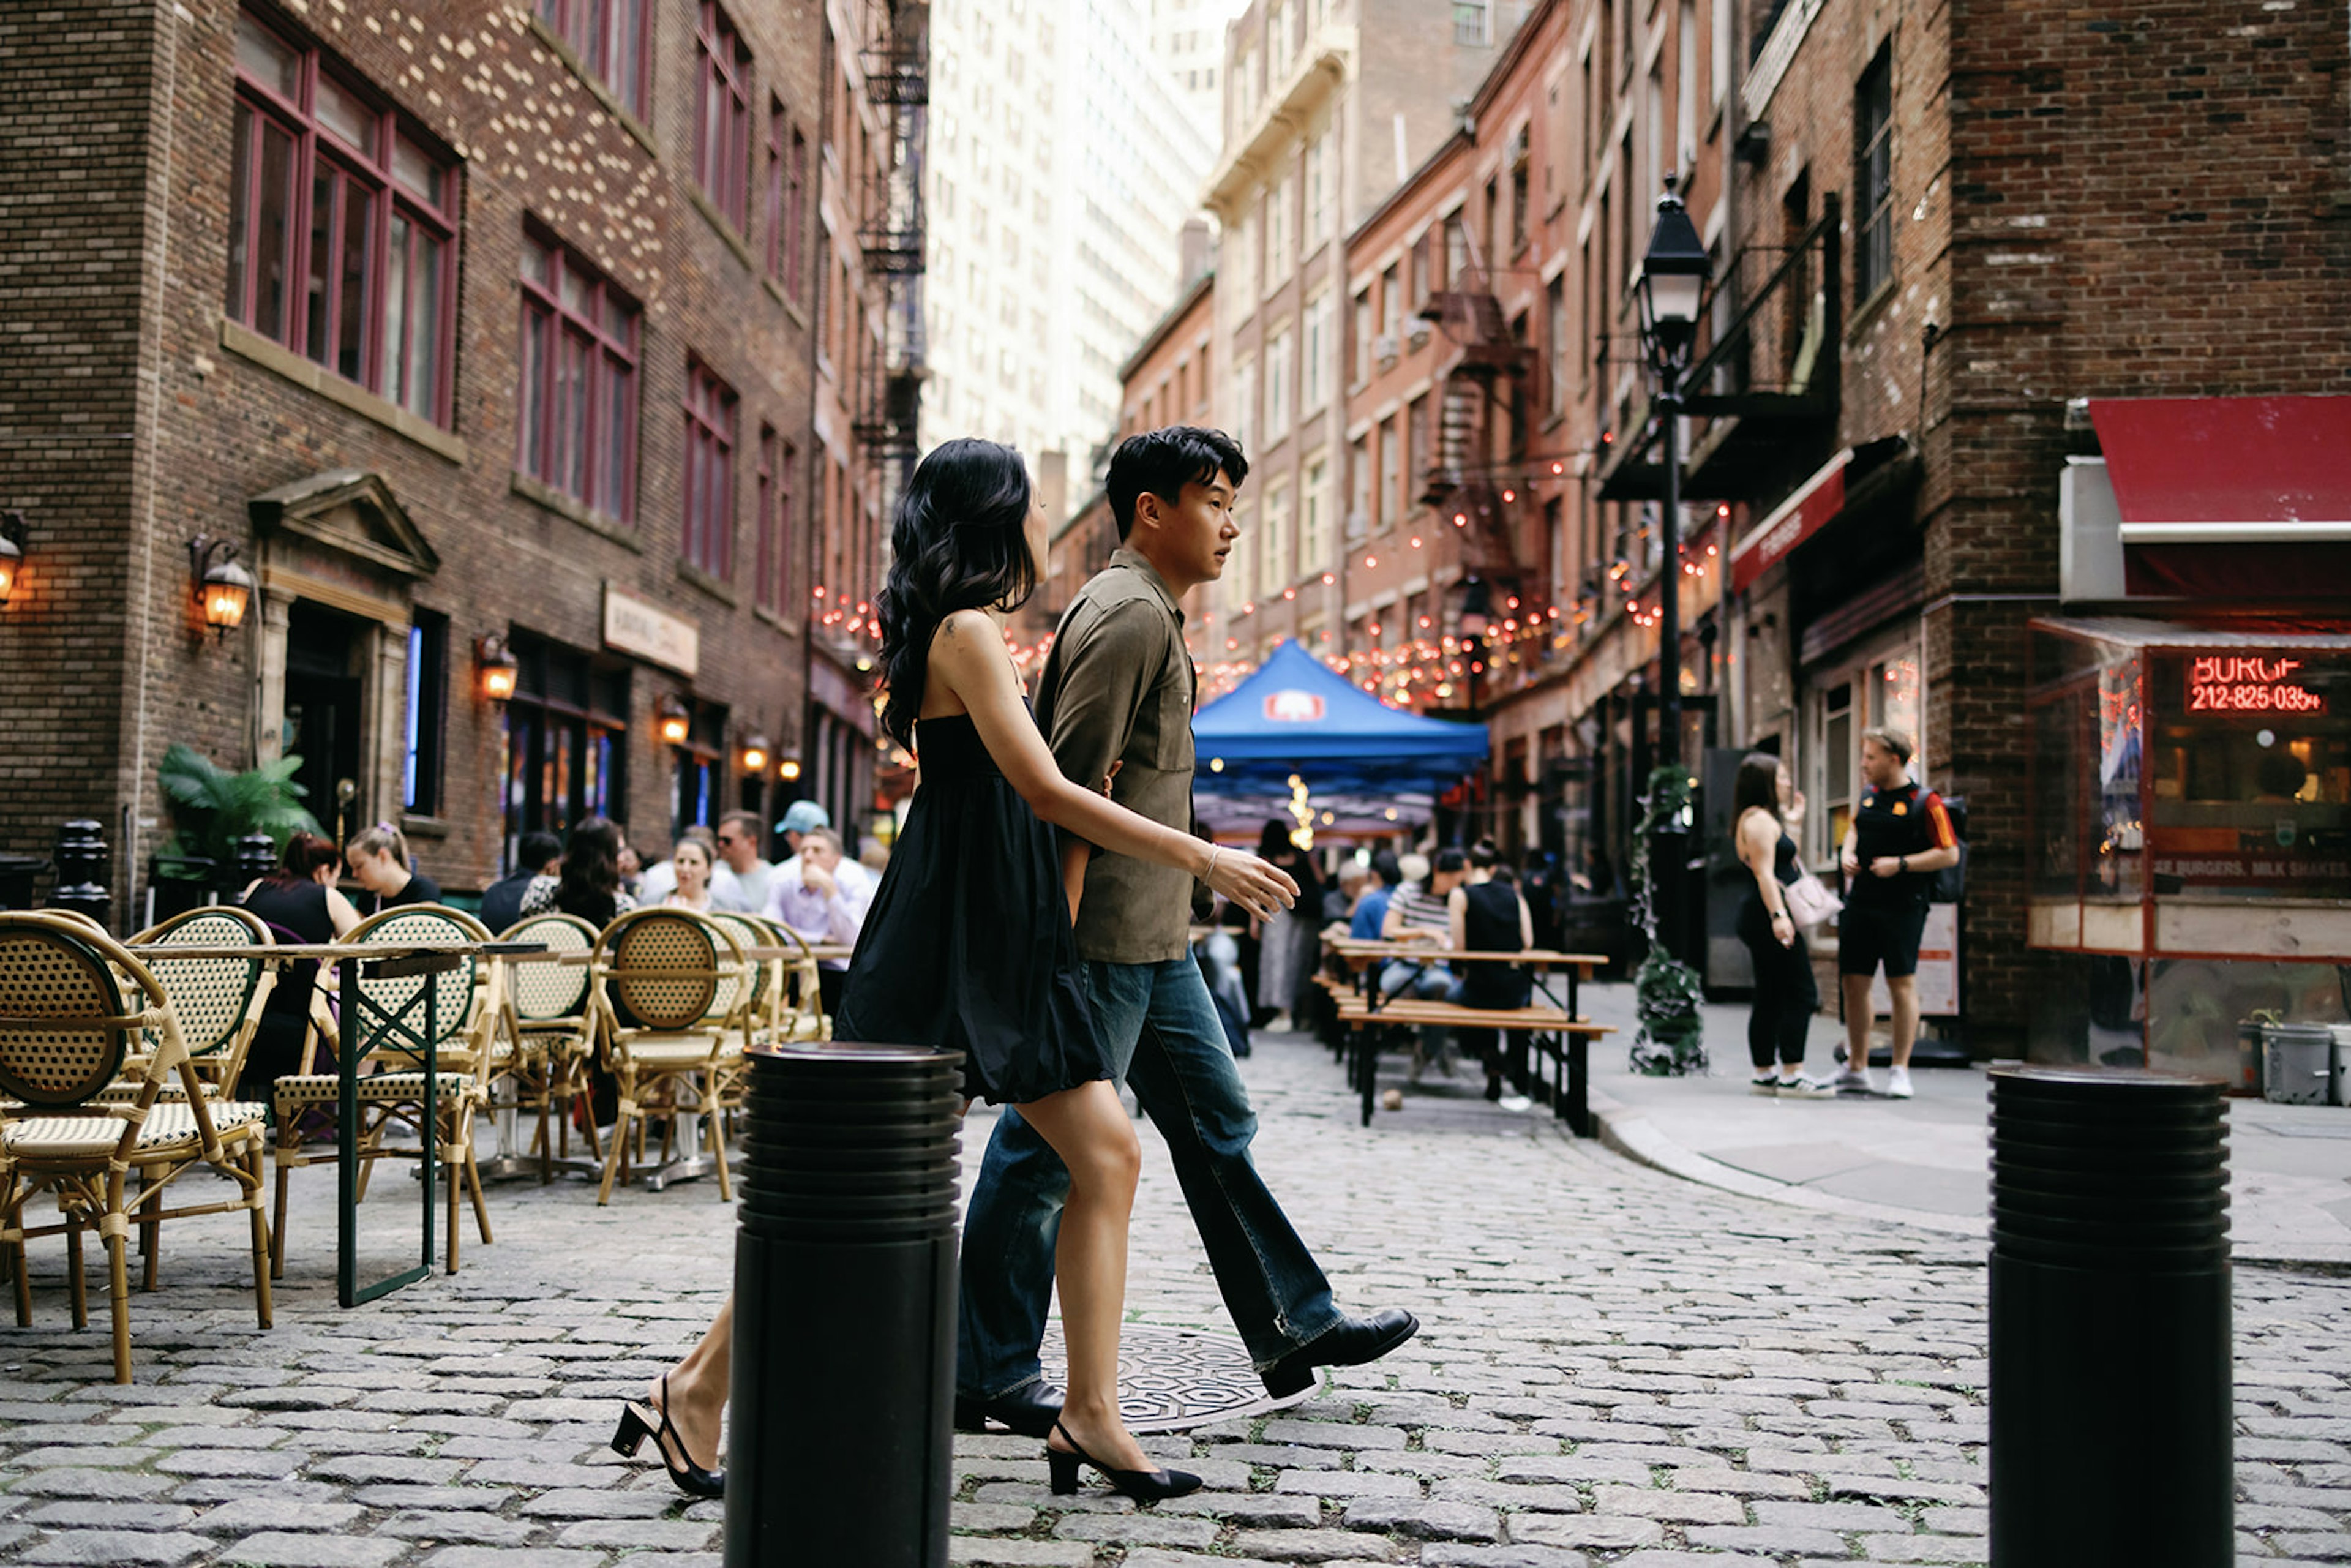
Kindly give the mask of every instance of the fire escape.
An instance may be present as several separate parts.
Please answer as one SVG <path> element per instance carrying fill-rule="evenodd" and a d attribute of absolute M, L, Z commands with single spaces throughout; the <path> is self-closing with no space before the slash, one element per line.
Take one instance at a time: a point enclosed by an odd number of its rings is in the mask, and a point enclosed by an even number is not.
<path fill-rule="evenodd" d="M 1445 230 L 1445 288 L 1432 293 L 1419 316 L 1438 325 L 1455 350 L 1439 372 L 1440 398 L 1432 450 L 1411 455 L 1423 474 L 1418 498 L 1458 530 L 1462 570 L 1494 584 L 1517 584 L 1523 571 L 1514 537 L 1513 503 L 1503 499 L 1510 487 L 1497 479 L 1523 452 L 1499 449 L 1505 444 L 1523 446 L 1522 412 L 1526 378 L 1533 363 L 1532 350 L 1513 331 L 1493 290 L 1489 273 L 1467 229 L 1457 225 Z"/>
<path fill-rule="evenodd" d="M 928 92 L 928 35 L 930 10 L 926 0 L 886 0 L 873 7 L 877 33 L 862 57 L 869 99 L 886 112 L 886 156 L 877 160 L 872 188 L 867 192 L 859 239 L 869 276 L 880 280 L 884 295 L 881 350 L 864 356 L 858 373 L 853 430 L 878 475 L 885 504 L 911 472 L 918 451 L 917 425 L 925 358 L 922 288 L 925 267 L 923 183 Z"/>

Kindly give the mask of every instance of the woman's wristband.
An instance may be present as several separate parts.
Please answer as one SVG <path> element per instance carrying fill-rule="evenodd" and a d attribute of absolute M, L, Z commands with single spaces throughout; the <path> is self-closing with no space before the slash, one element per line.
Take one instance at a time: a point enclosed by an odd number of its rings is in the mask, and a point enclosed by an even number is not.
<path fill-rule="evenodd" d="M 1201 877 L 1202 882 L 1212 882 L 1215 865 L 1221 852 L 1221 846 L 1213 844 L 1209 847 L 1207 862 Z"/>

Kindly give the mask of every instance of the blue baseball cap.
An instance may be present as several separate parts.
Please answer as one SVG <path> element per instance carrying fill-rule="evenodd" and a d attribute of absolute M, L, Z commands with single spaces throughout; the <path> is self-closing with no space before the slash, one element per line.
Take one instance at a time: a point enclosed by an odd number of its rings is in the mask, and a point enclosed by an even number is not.
<path fill-rule="evenodd" d="M 821 805 L 814 801 L 804 800 L 796 802 L 788 809 L 779 825 L 781 831 L 793 833 L 805 833 L 812 830 L 831 827 L 829 815 Z"/>

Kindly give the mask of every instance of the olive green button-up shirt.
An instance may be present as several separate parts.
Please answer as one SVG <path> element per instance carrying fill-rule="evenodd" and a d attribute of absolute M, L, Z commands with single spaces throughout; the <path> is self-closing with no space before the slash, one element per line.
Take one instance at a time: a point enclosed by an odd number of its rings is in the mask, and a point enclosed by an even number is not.
<path fill-rule="evenodd" d="M 1111 794 L 1115 802 L 1180 832 L 1190 832 L 1192 817 L 1194 667 L 1182 638 L 1183 614 L 1165 580 L 1143 555 L 1123 546 L 1077 595 L 1062 617 L 1033 698 L 1037 719 L 1065 777 L 1086 789 L 1099 789 L 1113 762 L 1122 763 Z M 1152 964 L 1186 956 L 1193 879 L 1183 870 L 1103 852 L 1090 862 L 1074 932 L 1081 956 L 1091 961 Z"/>

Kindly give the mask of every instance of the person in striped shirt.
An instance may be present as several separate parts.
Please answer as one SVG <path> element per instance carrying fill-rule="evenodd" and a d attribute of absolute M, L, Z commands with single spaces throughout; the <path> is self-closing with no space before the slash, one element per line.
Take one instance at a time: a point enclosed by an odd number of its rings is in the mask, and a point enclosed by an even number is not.
<path fill-rule="evenodd" d="M 1417 854 L 1403 857 L 1402 867 L 1407 879 L 1390 900 L 1381 933 L 1386 940 L 1401 942 L 1426 942 L 1442 948 L 1450 937 L 1449 894 L 1465 880 L 1466 858 L 1458 848 L 1440 851 L 1432 863 Z M 1409 988 L 1418 998 L 1442 999 L 1448 994 L 1453 978 L 1449 967 L 1441 962 L 1422 966 L 1405 959 L 1391 959 L 1381 973 L 1382 992 L 1392 997 Z M 1408 1082 L 1418 1082 L 1431 1053 L 1437 1055 L 1441 1071 L 1450 1077 L 1455 1064 L 1450 1030 L 1437 1026 L 1423 1026 L 1408 1073 Z"/>

